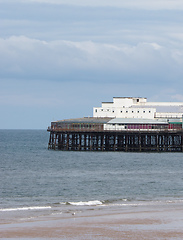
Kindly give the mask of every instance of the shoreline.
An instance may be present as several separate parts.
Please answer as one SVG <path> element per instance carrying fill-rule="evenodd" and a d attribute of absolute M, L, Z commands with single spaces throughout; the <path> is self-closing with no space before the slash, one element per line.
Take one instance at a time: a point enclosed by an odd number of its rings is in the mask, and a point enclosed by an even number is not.
<path fill-rule="evenodd" d="M 0 238 L 7 238 L 11 239 L 20 238 L 29 238 L 38 239 L 42 238 L 47 239 L 102 239 L 183 239 L 183 216 L 182 218 L 183 203 L 172 203 L 171 204 L 138 206 L 129 206 L 126 208 L 122 207 L 114 208 L 116 207 L 92 209 L 82 212 L 72 212 L 65 214 L 59 214 L 30 219 L 25 220 L 21 222 L 5 224 L 0 224 Z"/>

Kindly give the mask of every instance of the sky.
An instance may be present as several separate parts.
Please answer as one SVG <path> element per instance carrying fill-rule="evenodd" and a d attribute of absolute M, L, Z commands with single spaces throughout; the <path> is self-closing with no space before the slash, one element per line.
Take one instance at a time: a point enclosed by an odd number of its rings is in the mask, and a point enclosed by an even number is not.
<path fill-rule="evenodd" d="M 51 122 L 62 119 L 92 116 L 93 107 L 101 107 L 101 102 L 112 101 L 112 97 L 147 97 L 148 101 L 183 101 L 183 0 L 175 0 L 77 0 L 0 0 L 0 129 L 47 129 Z"/>

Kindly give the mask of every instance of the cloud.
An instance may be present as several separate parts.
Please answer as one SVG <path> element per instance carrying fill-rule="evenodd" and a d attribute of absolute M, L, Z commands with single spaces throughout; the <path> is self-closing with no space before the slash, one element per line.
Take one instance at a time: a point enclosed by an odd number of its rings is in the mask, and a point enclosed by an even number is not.
<path fill-rule="evenodd" d="M 18 37 L 14 36 L 6 39 L 0 39 L 0 78 L 6 78 L 45 79 L 64 81 L 76 81 L 80 80 L 87 81 L 110 81 L 113 75 L 113 81 L 119 81 L 126 76 L 135 76 L 144 80 L 148 75 L 150 76 L 169 77 L 169 75 L 178 76 L 182 74 L 183 56 L 183 50 L 160 46 L 158 43 L 150 43 L 142 42 L 136 45 L 111 44 L 97 43 L 90 41 L 83 42 L 63 41 L 43 41 L 22 36 Z"/>

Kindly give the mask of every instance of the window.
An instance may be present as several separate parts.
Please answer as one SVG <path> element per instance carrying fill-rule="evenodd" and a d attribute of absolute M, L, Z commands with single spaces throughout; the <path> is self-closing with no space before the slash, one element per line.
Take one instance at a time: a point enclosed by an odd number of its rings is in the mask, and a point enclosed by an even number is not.
<path fill-rule="evenodd" d="M 122 111 L 121 112 L 122 114 Z"/>
<path fill-rule="evenodd" d="M 145 113 L 145 111 L 142 112 Z"/>
<path fill-rule="evenodd" d="M 112 112 L 114 113 L 114 109 Z"/>
<path fill-rule="evenodd" d="M 131 112 L 134 113 L 134 111 Z"/>
<path fill-rule="evenodd" d="M 136 112 L 139 113 L 139 111 Z"/>
<path fill-rule="evenodd" d="M 128 111 L 125 112 L 128 113 Z"/>
<path fill-rule="evenodd" d="M 137 99 L 137 102 L 139 102 L 139 99 Z"/>
<path fill-rule="evenodd" d="M 148 112 L 151 113 L 151 111 Z"/>
<path fill-rule="evenodd" d="M 103 111 L 103 109 L 100 110 Z"/>
<path fill-rule="evenodd" d="M 97 112 L 97 109 L 95 109 L 95 112 Z"/>

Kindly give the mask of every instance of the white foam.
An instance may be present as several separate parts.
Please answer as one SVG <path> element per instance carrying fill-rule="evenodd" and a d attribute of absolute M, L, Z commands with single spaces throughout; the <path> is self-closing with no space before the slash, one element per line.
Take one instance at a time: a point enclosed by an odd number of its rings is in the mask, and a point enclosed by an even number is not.
<path fill-rule="evenodd" d="M 93 200 L 95 201 L 89 201 L 85 202 L 79 201 L 81 202 L 69 202 L 69 204 L 77 206 L 91 206 L 102 205 L 102 202 L 97 200 Z"/>
<path fill-rule="evenodd" d="M 0 209 L 0 212 L 4 212 L 15 211 L 21 211 L 32 210 L 36 210 L 49 209 L 52 207 L 50 206 L 41 206 L 43 207 L 39 206 L 35 206 L 33 207 L 24 207 L 14 208 L 10 208 Z"/>

